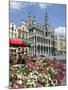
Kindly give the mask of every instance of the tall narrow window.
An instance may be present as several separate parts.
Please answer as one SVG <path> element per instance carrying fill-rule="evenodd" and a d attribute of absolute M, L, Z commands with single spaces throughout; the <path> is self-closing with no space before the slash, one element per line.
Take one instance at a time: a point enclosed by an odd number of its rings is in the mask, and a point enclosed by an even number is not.
<path fill-rule="evenodd" d="M 13 32 L 14 28 L 12 25 L 12 30 Z"/>
<path fill-rule="evenodd" d="M 47 31 L 46 33 L 46 38 L 47 36 Z"/>

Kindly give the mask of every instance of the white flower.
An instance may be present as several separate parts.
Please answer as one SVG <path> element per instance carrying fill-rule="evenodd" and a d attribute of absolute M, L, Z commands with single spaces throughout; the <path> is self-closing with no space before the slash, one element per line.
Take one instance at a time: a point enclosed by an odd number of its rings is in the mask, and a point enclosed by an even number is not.
<path fill-rule="evenodd" d="M 53 68 L 50 69 L 53 70 Z"/>
<path fill-rule="evenodd" d="M 39 76 L 42 76 L 42 74 L 39 74 Z"/>
<path fill-rule="evenodd" d="M 48 78 L 47 74 L 46 76 L 45 74 L 45 78 Z"/>
<path fill-rule="evenodd" d="M 48 78 L 47 80 L 47 85 L 48 83 Z"/>
<path fill-rule="evenodd" d="M 27 82 L 27 86 L 28 85 L 31 83 Z"/>
<path fill-rule="evenodd" d="M 42 82 L 46 81 L 44 80 L 46 79 L 42 79 Z"/>
<path fill-rule="evenodd" d="M 15 75 L 12 74 L 11 76 L 13 77 Z"/>
<path fill-rule="evenodd" d="M 29 82 L 32 80 L 28 79 L 28 83 Z"/>
<path fill-rule="evenodd" d="M 34 85 L 35 84 L 34 79 L 32 83 Z"/>
<path fill-rule="evenodd" d="M 53 80 L 51 80 L 51 84 L 53 85 Z"/>
<path fill-rule="evenodd" d="M 57 79 L 55 84 L 57 85 Z"/>
<path fill-rule="evenodd" d="M 23 76 L 23 80 L 27 80 L 29 78 L 27 76 Z"/>
<path fill-rule="evenodd" d="M 15 88 L 19 88 L 17 84 L 15 87 Z"/>
<path fill-rule="evenodd" d="M 52 70 L 53 72 L 54 74 L 54 69 Z"/>
<path fill-rule="evenodd" d="M 54 84 L 57 85 L 57 81 L 56 78 Z"/>
<path fill-rule="evenodd" d="M 32 76 L 32 73 L 30 73 L 30 76 Z"/>
<path fill-rule="evenodd" d="M 17 80 L 16 82 L 21 85 L 22 83 L 22 81 L 21 80 Z"/>
<path fill-rule="evenodd" d="M 38 71 L 36 70 L 34 70 L 34 73 L 38 74 Z"/>
<path fill-rule="evenodd" d="M 37 82 L 37 78 L 38 78 L 36 75 L 36 80 Z"/>
<path fill-rule="evenodd" d="M 35 82 L 33 86 L 36 87 L 36 86 Z"/>
<path fill-rule="evenodd" d="M 52 85 L 55 86 L 55 84 Z"/>
<path fill-rule="evenodd" d="M 35 78 L 37 78 L 37 76 L 35 75 L 32 76 Z"/>
<path fill-rule="evenodd" d="M 18 68 L 17 70 L 16 68 L 17 72 L 18 74 L 19 72 Z"/>
<path fill-rule="evenodd" d="M 26 75 L 26 73 L 23 74 Z"/>
<path fill-rule="evenodd" d="M 51 80 L 51 77 L 49 77 L 49 80 Z"/>
<path fill-rule="evenodd" d="M 48 84 L 44 85 L 47 87 L 50 85 Z"/>
<path fill-rule="evenodd" d="M 20 75 L 16 76 L 21 79 L 22 79 L 22 76 Z"/>
<path fill-rule="evenodd" d="M 49 70 L 49 68 L 46 69 Z"/>

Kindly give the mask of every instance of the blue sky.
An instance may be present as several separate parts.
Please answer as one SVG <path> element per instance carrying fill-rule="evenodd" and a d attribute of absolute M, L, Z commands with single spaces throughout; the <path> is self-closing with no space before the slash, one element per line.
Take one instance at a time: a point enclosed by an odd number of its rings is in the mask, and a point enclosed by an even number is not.
<path fill-rule="evenodd" d="M 25 20 L 27 17 L 29 12 L 31 12 L 33 16 L 35 16 L 38 21 L 43 24 L 44 24 L 45 20 L 44 22 L 45 16 L 46 8 L 47 10 L 49 20 L 49 22 L 55 29 L 62 28 L 60 29 L 64 28 L 65 29 L 66 25 L 65 24 L 66 20 L 65 22 L 66 16 L 66 11 L 65 13 L 66 9 L 66 5 L 62 4 L 51 4 L 37 3 L 25 3 L 27 2 L 23 3 L 22 1 L 20 2 L 10 2 L 10 4 L 9 11 L 10 9 L 9 13 L 10 23 L 12 22 L 16 24 L 18 26 L 19 25 L 21 20 Z M 64 30 L 63 30 L 64 33 L 66 31 Z"/>

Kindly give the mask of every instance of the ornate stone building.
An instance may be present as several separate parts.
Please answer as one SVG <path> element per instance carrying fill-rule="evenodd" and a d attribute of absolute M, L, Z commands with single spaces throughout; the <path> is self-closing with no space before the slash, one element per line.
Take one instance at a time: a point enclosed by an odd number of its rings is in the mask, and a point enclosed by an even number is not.
<path fill-rule="evenodd" d="M 30 43 L 31 41 L 31 48 L 27 49 L 29 48 L 23 48 L 25 49 L 23 50 L 28 49 L 27 52 L 28 50 L 28 54 L 31 53 L 31 55 L 38 55 L 36 56 L 42 55 L 46 55 L 44 56 L 51 55 L 55 55 L 57 51 L 57 38 L 54 33 L 54 31 L 52 27 L 49 23 L 48 20 L 48 16 L 46 12 L 45 15 L 45 23 L 43 25 L 38 22 L 35 17 L 32 16 L 30 12 L 28 17 L 25 21 L 21 21 L 20 25 L 16 28 L 18 29 L 14 29 L 17 30 L 17 33 L 16 37 L 24 39 L 27 39 Z"/>
<path fill-rule="evenodd" d="M 27 26 L 27 22 L 25 21 L 21 21 L 20 25 L 18 27 L 18 38 L 20 38 L 25 41 L 28 42 L 29 42 L 29 34 Z M 29 53 L 29 47 L 23 47 L 19 49 L 22 51 L 23 51 L 24 54 L 26 54 L 26 51 L 28 55 Z"/>
<path fill-rule="evenodd" d="M 58 54 L 66 54 L 66 40 L 64 36 L 62 35 L 58 36 L 57 37 L 57 50 Z"/>
<path fill-rule="evenodd" d="M 14 23 L 10 23 L 9 28 L 9 38 L 14 38 L 18 37 L 18 31 L 16 25 Z"/>
<path fill-rule="evenodd" d="M 31 54 L 34 55 L 38 55 L 36 56 L 41 55 L 52 55 L 56 54 L 57 50 L 57 39 L 55 35 L 54 34 L 53 28 L 48 24 L 48 16 L 46 12 L 45 17 L 45 23 L 46 24 L 42 25 L 39 23 L 37 21 L 34 16 L 33 18 L 31 14 L 30 13 L 27 20 L 29 33 L 29 39 L 31 42 Z"/>

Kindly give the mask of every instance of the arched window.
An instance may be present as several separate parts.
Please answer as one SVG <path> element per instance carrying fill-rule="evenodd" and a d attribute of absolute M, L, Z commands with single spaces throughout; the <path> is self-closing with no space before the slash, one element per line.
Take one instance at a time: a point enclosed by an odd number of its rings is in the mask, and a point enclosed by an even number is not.
<path fill-rule="evenodd" d="M 43 46 L 41 46 L 41 54 L 43 54 Z"/>
<path fill-rule="evenodd" d="M 48 54 L 48 47 L 46 47 L 46 51 Z"/>
<path fill-rule="evenodd" d="M 44 47 L 44 55 L 45 53 L 45 45 Z"/>
<path fill-rule="evenodd" d="M 38 54 L 40 53 L 40 45 L 37 46 Z"/>

